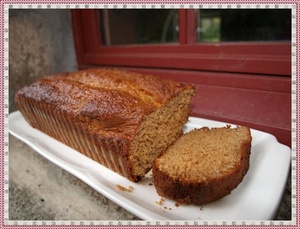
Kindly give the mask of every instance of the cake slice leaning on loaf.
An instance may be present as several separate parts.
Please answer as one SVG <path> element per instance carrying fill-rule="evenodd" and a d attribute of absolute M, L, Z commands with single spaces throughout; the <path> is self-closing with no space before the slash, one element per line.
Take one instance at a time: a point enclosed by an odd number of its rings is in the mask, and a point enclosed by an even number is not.
<path fill-rule="evenodd" d="M 169 145 L 179 137 L 182 133 L 183 126 L 186 122 L 190 113 L 189 104 L 192 97 L 195 93 L 194 87 L 154 76 L 109 69 L 93 69 L 70 73 L 64 73 L 43 78 L 32 84 L 24 87 L 17 92 L 15 97 L 16 105 L 30 125 L 66 144 L 107 167 L 133 181 L 138 181 L 151 169 L 153 160 Z"/>
<path fill-rule="evenodd" d="M 205 127 L 194 130 L 184 135 L 174 142 L 161 156 L 154 160 L 153 169 L 153 180 L 157 193 L 161 196 L 169 198 L 183 204 L 189 204 L 202 205 L 218 199 L 230 193 L 243 179 L 249 168 L 249 164 L 252 139 L 250 129 L 246 127 L 229 128 L 230 126 L 219 128 L 211 128 Z"/>

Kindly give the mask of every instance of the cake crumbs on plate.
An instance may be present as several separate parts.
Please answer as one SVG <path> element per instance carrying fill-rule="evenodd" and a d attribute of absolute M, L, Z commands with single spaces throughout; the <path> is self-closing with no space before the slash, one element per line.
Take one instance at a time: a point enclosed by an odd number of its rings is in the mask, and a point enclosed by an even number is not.
<path fill-rule="evenodd" d="M 155 202 L 157 205 L 161 206 L 165 203 L 165 199 L 162 197 L 161 196 L 160 200 Z M 162 207 L 166 210 L 172 210 L 172 208 L 165 206 Z"/>
<path fill-rule="evenodd" d="M 160 198 L 160 200 L 155 202 L 156 204 L 160 206 L 164 203 L 165 199 L 164 198 Z"/>
<path fill-rule="evenodd" d="M 125 187 L 121 185 L 117 184 L 116 185 L 117 189 L 123 191 L 132 192 L 133 188 L 132 186 L 128 186 L 128 188 Z"/>
<path fill-rule="evenodd" d="M 180 204 L 176 202 L 174 205 L 176 205 L 174 206 L 178 208 L 180 205 Z"/>

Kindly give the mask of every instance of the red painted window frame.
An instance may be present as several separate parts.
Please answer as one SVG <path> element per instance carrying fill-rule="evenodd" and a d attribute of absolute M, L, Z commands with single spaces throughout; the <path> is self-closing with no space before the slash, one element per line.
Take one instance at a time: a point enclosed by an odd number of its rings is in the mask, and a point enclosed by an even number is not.
<path fill-rule="evenodd" d="M 227 72 L 233 72 L 257 74 L 267 74 L 287 76 L 291 75 L 291 61 L 290 54 L 291 46 L 290 42 L 256 42 L 210 43 L 202 44 L 194 42 L 194 26 L 195 16 L 192 10 L 179 10 L 179 28 L 179 42 L 175 44 L 139 45 L 113 46 L 102 46 L 100 32 L 100 22 L 97 10 L 74 10 L 72 14 L 76 29 L 75 38 L 78 55 L 79 56 L 78 63 L 79 66 L 88 65 L 92 65 L 134 67 L 140 67 L 168 69 L 180 69 L 204 71 Z"/>
<path fill-rule="evenodd" d="M 193 10 L 179 9 L 179 40 L 177 44 L 135 45 L 113 46 L 103 46 L 100 34 L 100 24 L 98 10 L 86 9 L 82 10 L 72 10 L 72 20 L 77 60 L 79 69 L 94 67 L 118 67 L 138 72 L 155 74 L 183 82 L 193 83 L 198 88 L 198 93 L 192 103 L 193 111 L 192 115 L 205 118 L 244 125 L 273 134 L 283 143 L 289 146 L 291 145 L 291 42 L 245 42 L 223 43 L 196 43 L 194 39 L 195 25 L 195 14 Z M 233 105 L 236 101 L 239 105 Z"/>

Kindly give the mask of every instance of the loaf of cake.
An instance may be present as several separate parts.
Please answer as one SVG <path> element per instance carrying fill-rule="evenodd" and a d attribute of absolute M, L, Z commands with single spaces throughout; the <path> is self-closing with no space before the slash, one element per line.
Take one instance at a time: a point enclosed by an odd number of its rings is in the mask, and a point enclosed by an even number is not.
<path fill-rule="evenodd" d="M 218 128 L 212 128 L 204 127 L 200 129 L 196 129 L 182 136 L 177 140 L 161 155 L 153 161 L 153 182 L 157 192 L 160 196 L 172 199 L 181 204 L 189 204 L 202 205 L 211 202 L 231 193 L 232 190 L 236 188 L 243 179 L 249 168 L 250 160 L 251 143 L 252 139 L 250 129 L 246 127 L 232 128 L 229 126 Z"/>
<path fill-rule="evenodd" d="M 70 73 L 64 73 L 45 77 L 28 86 L 24 87 L 17 92 L 15 96 L 16 105 L 28 123 L 35 128 L 62 142 L 132 181 L 137 182 L 150 170 L 154 159 L 182 134 L 183 127 L 188 119 L 190 112 L 189 103 L 195 93 L 195 89 L 192 85 L 188 85 L 150 75 L 146 75 L 113 69 L 91 69 Z"/>

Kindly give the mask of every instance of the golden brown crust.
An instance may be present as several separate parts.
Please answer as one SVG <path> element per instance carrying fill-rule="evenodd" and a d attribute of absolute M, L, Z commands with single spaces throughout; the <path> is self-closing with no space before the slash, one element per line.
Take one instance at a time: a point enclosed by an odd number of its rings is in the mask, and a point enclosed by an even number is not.
<path fill-rule="evenodd" d="M 155 76 L 145 75 L 123 71 L 108 69 L 93 69 L 70 73 L 64 73 L 43 78 L 32 84 L 24 87 L 17 92 L 15 98 L 16 104 L 26 120 L 34 127 L 63 142 L 133 181 L 137 181 L 141 177 L 132 174 L 129 159 L 130 149 L 130 145 L 140 125 L 147 116 L 169 102 L 185 90 L 189 90 L 194 91 L 193 87 L 184 85 L 171 80 L 163 79 Z"/>
<path fill-rule="evenodd" d="M 248 127 L 248 138 L 241 143 L 239 155 L 239 161 L 236 166 L 225 174 L 222 174 L 217 177 L 212 178 L 203 180 L 198 182 L 185 179 L 178 177 L 171 176 L 168 172 L 161 169 L 161 165 L 159 159 L 156 159 L 153 164 L 153 182 L 155 186 L 157 193 L 161 196 L 169 198 L 174 200 L 182 204 L 189 204 L 202 205 L 211 202 L 231 193 L 231 191 L 237 187 L 243 179 L 248 170 L 250 165 L 249 163 L 251 147 L 251 135 Z"/>

